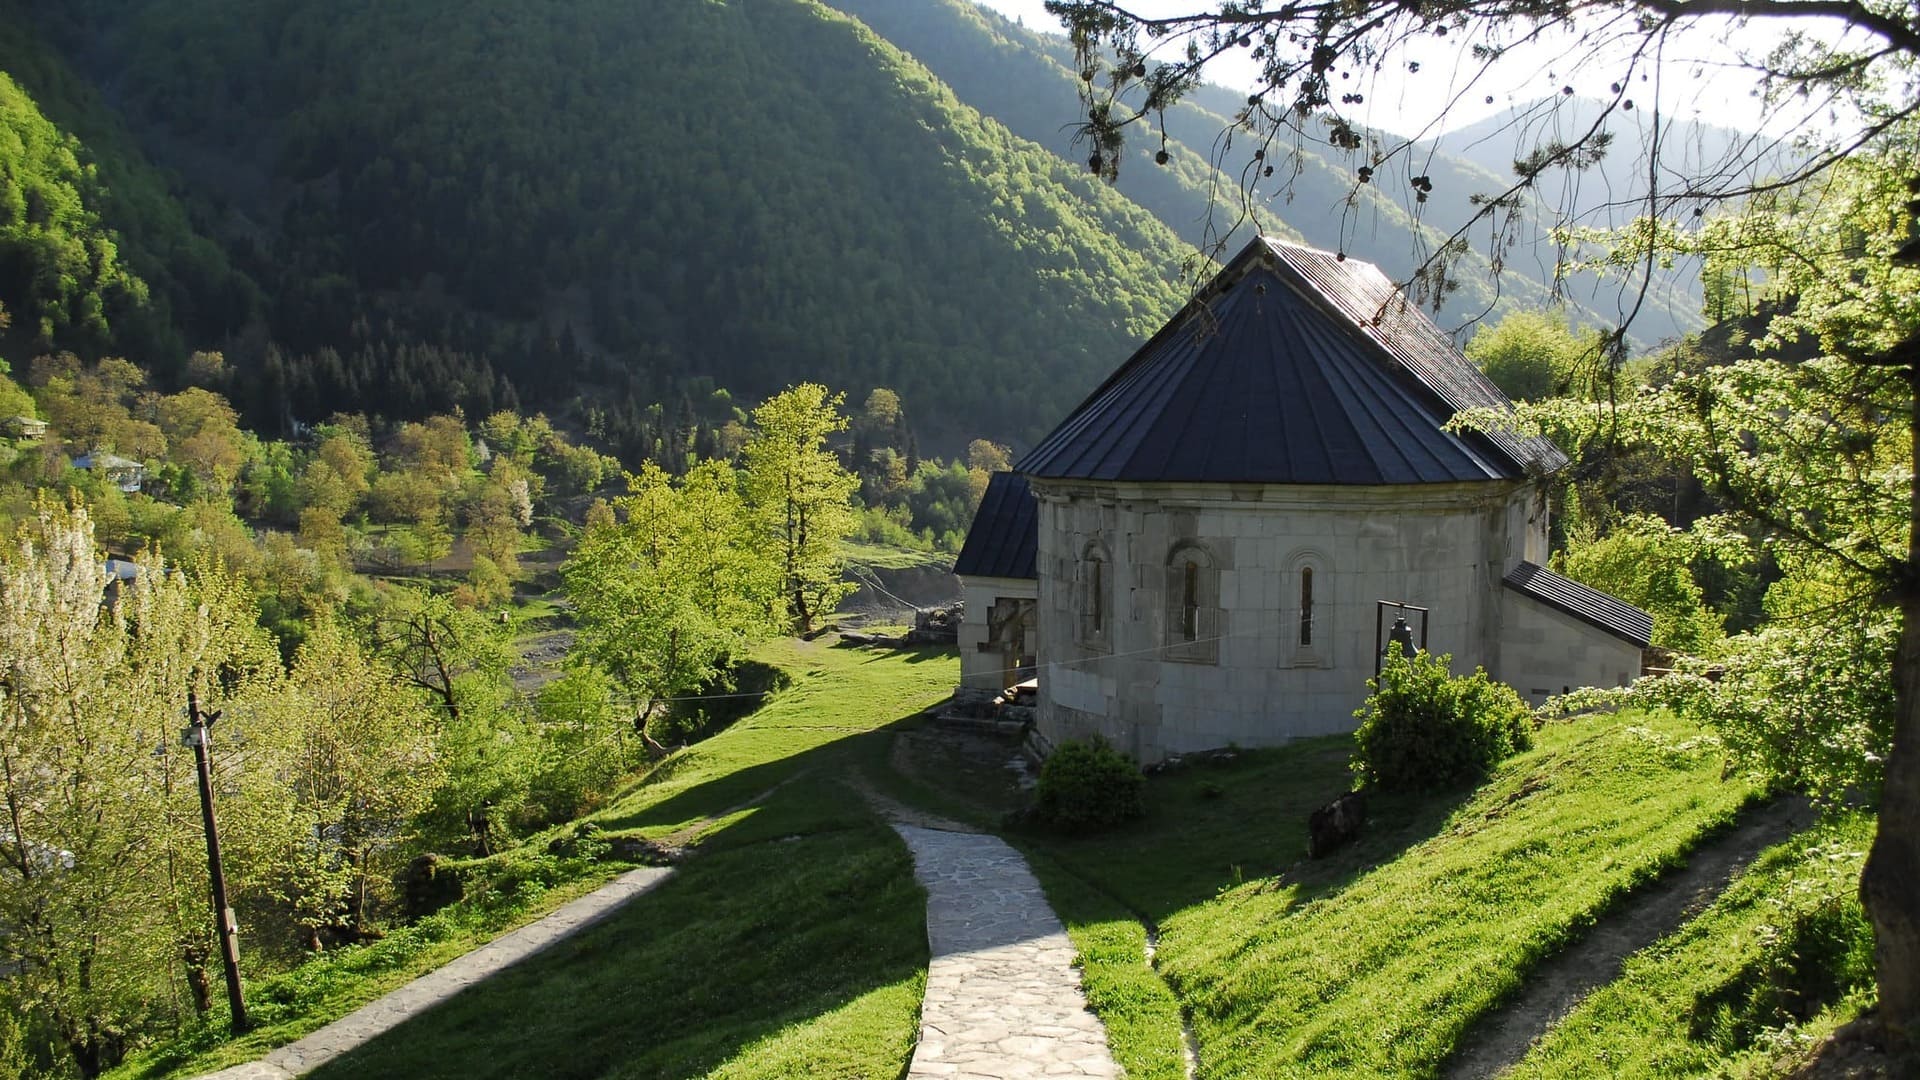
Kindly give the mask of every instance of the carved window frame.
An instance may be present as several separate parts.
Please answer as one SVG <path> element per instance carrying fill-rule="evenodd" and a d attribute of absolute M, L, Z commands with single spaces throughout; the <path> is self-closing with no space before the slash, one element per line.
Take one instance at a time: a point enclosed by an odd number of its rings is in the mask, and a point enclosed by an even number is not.
<path fill-rule="evenodd" d="M 1334 576 L 1330 561 L 1319 550 L 1303 549 L 1294 552 L 1286 559 L 1280 613 L 1280 655 L 1282 666 L 1293 668 L 1332 668 L 1335 640 L 1334 616 L 1337 609 Z"/>
<path fill-rule="evenodd" d="M 1220 638 L 1225 634 L 1225 618 L 1220 601 L 1220 575 L 1217 557 L 1204 543 L 1193 539 L 1184 539 L 1171 546 L 1163 568 L 1163 649 L 1167 659 L 1183 662 L 1211 664 L 1218 662 Z"/>
<path fill-rule="evenodd" d="M 1110 551 L 1097 537 L 1084 545 L 1075 568 L 1074 593 L 1075 641 L 1086 648 L 1102 651 L 1110 650 L 1116 613 L 1114 601 L 1114 565 Z"/>

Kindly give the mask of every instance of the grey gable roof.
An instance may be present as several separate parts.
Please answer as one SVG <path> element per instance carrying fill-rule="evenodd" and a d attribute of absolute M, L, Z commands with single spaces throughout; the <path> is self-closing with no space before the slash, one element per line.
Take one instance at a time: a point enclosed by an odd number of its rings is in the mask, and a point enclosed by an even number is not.
<path fill-rule="evenodd" d="M 953 570 L 956 575 L 1036 580 L 1037 506 L 1025 477 L 1016 473 L 999 472 L 992 475 Z"/>
<path fill-rule="evenodd" d="M 1014 467 L 1038 478 L 1187 482 L 1243 482 L 1361 485 L 1480 481 L 1554 472 L 1567 458 L 1548 441 L 1503 432 L 1461 435 L 1443 430 L 1453 412 L 1469 407 L 1510 407 L 1509 400 L 1370 264 L 1262 238 L 1249 245 L 1203 291 Z"/>
<path fill-rule="evenodd" d="M 1643 648 L 1650 644 L 1654 621 L 1650 614 L 1611 595 L 1529 562 L 1522 561 L 1502 579 L 1505 586 Z"/>

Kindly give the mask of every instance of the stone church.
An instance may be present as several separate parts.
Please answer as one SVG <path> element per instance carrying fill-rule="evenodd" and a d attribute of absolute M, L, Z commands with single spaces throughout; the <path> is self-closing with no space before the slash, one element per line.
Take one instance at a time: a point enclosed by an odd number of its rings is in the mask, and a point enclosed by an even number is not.
<path fill-rule="evenodd" d="M 1458 410 L 1511 404 L 1373 265 L 1264 238 L 1255 241 L 1012 469 L 993 478 L 956 565 L 967 605 L 961 640 L 964 686 L 995 690 L 1037 675 L 1036 731 L 1042 746 L 1098 733 L 1147 764 L 1173 754 L 1228 745 L 1258 746 L 1353 729 L 1384 643 L 1395 631 L 1452 658 L 1457 674 L 1479 665 L 1535 701 L 1574 686 L 1621 685 L 1636 675 L 1652 628 L 1647 613 L 1548 570 L 1546 481 L 1568 461 L 1552 443 L 1507 432 L 1450 432 L 1445 424 Z"/>

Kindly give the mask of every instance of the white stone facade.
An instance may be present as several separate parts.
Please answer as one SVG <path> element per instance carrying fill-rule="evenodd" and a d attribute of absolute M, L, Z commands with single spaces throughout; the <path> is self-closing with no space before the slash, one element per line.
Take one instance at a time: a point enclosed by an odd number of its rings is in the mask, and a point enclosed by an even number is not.
<path fill-rule="evenodd" d="M 1145 764 L 1172 754 L 1233 744 L 1253 747 L 1353 729 L 1376 658 L 1376 600 L 1390 600 L 1430 608 L 1427 645 L 1434 651 L 1453 654 L 1455 671 L 1514 669 L 1519 690 L 1592 683 L 1609 685 L 1638 671 L 1638 648 L 1503 587 L 1501 578 L 1521 560 L 1546 563 L 1547 519 L 1540 486 L 1526 481 L 1357 487 L 1284 485 L 1108 484 L 1033 478 L 1038 504 L 1038 732 L 1048 744 L 1098 733 Z"/>

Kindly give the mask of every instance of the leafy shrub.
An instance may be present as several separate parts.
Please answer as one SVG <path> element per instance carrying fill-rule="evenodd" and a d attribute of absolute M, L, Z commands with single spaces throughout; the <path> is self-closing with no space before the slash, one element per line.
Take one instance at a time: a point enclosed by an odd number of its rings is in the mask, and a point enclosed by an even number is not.
<path fill-rule="evenodd" d="M 547 844 L 547 853 L 561 858 L 597 861 L 606 858 L 610 847 L 600 826 L 593 822 L 579 822 L 570 829 L 562 831 Z"/>
<path fill-rule="evenodd" d="M 1490 679 L 1481 668 L 1468 677 L 1452 677 L 1449 670 L 1450 656 L 1418 653 L 1409 660 L 1395 649 L 1378 676 L 1369 683 L 1373 691 L 1360 711 L 1353 767 L 1366 783 L 1393 790 L 1431 790 L 1478 780 L 1502 759 L 1531 745 L 1530 708 L 1512 688 Z"/>
<path fill-rule="evenodd" d="M 1060 744 L 1041 766 L 1037 787 L 1036 818 L 1042 823 L 1073 833 L 1107 828 L 1143 815 L 1145 811 L 1143 793 L 1145 778 L 1133 761 L 1097 736 L 1084 741 L 1071 741 Z"/>
<path fill-rule="evenodd" d="M 1722 567 L 1722 574 L 1739 572 L 1744 538 L 1728 540 L 1713 529 L 1719 519 L 1708 519 L 1693 530 L 1676 529 L 1657 517 L 1642 514 L 1625 516 L 1602 538 L 1588 534 L 1573 538 L 1569 550 L 1558 557 L 1558 569 L 1572 579 L 1599 588 L 1650 613 L 1653 617 L 1652 644 L 1695 656 L 1714 655 L 1725 636 L 1722 616 L 1712 610 L 1695 578 L 1695 568 Z"/>
<path fill-rule="evenodd" d="M 1686 661 L 1679 674 L 1637 680 L 1630 688 L 1584 690 L 1559 700 L 1570 709 L 1630 706 L 1670 709 L 1713 730 L 1723 742 L 1734 767 L 1801 792 L 1829 806 L 1851 800 L 1877 805 L 1897 710 L 1889 677 L 1899 637 L 1898 612 L 1888 609 L 1836 608 L 1836 618 L 1816 622 L 1775 625 L 1727 639 L 1718 662 Z"/>

